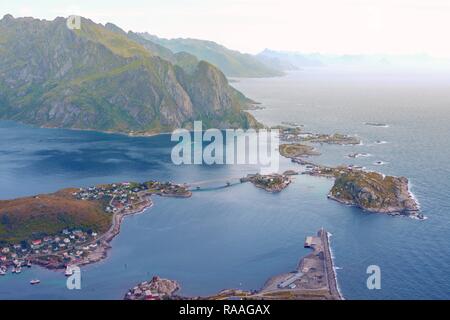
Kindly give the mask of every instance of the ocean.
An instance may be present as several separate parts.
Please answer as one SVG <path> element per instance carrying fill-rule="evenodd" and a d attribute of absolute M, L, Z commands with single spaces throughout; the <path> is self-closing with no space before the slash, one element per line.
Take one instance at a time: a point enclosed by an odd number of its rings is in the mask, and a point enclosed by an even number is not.
<path fill-rule="evenodd" d="M 428 219 L 423 221 L 370 213 L 329 200 L 326 196 L 333 183 L 330 179 L 298 175 L 288 188 L 277 194 L 268 193 L 249 184 L 238 184 L 225 188 L 210 188 L 196 192 L 188 199 L 154 198 L 155 205 L 141 214 L 124 219 L 120 234 L 113 241 L 106 260 L 82 268 L 82 290 L 68 290 L 63 272 L 34 267 L 16 275 L 10 274 L 0 277 L 0 299 L 121 299 L 129 288 L 156 275 L 176 280 L 181 284 L 181 295 L 208 295 L 226 288 L 259 289 L 269 277 L 295 269 L 300 258 L 311 251 L 302 247 L 304 238 L 324 226 L 331 234 L 331 242 L 340 290 L 346 299 L 450 299 L 450 293 L 450 203 L 448 194 L 450 190 L 450 74 L 397 71 L 369 71 L 346 69 L 310 68 L 290 73 L 284 77 L 256 79 L 239 79 L 231 84 L 265 108 L 252 112 L 257 119 L 268 126 L 288 121 L 304 125 L 304 131 L 331 133 L 337 132 L 358 135 L 363 144 L 355 146 L 316 145 L 323 155 L 310 159 L 315 162 L 328 165 L 355 164 L 387 174 L 408 177 L 414 194 Z M 226 165 L 217 166 L 197 165 L 174 166 L 169 155 L 173 144 L 168 134 L 151 137 L 132 137 L 88 131 L 38 128 L 9 121 L 0 121 L 0 200 L 56 191 L 61 188 L 87 186 L 108 182 L 157 180 L 183 182 L 229 179 L 256 172 L 255 166 Z M 375 264 L 381 268 L 381 290 L 368 290 L 366 268 Z M 301 169 L 287 159 L 281 159 L 281 169 Z M 353 159 L 346 156 L 352 152 L 367 153 L 371 156 Z M 42 284 L 30 287 L 29 280 L 39 278 Z M 386 127 L 369 126 L 366 122 L 386 123 Z"/>

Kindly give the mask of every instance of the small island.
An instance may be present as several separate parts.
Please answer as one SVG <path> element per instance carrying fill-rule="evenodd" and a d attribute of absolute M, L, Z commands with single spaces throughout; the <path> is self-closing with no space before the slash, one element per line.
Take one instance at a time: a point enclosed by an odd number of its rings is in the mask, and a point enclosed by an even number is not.
<path fill-rule="evenodd" d="M 155 276 L 149 281 L 142 282 L 127 292 L 124 297 L 124 300 L 167 300 L 174 299 L 176 293 L 180 288 L 179 284 L 175 280 L 165 279 Z"/>
<path fill-rule="evenodd" d="M 282 125 L 273 127 L 273 129 L 278 129 L 280 136 L 280 141 L 292 143 L 303 143 L 307 142 L 312 143 L 326 144 L 349 145 L 357 145 L 361 143 L 361 140 L 356 137 L 344 134 L 338 133 L 330 134 L 316 133 L 304 132 L 302 128 L 297 126 L 298 127 L 283 126 Z"/>
<path fill-rule="evenodd" d="M 354 158 L 367 157 L 372 156 L 368 153 L 351 153 L 347 155 L 350 158 Z"/>
<path fill-rule="evenodd" d="M 279 192 L 286 188 L 291 182 L 290 176 L 297 174 L 293 171 L 289 171 L 284 174 L 270 174 L 266 175 L 256 174 L 249 174 L 245 177 L 240 179 L 241 183 L 250 182 L 257 187 L 265 190 L 265 191 L 274 193 Z"/>
<path fill-rule="evenodd" d="M 408 179 L 404 177 L 385 176 L 377 172 L 353 171 L 349 170 L 337 177 L 334 184 L 328 196 L 329 198 L 348 205 L 354 205 L 371 212 L 385 213 L 393 215 L 404 215 L 420 219 L 424 219 L 423 215 L 419 212 L 419 206 L 410 192 L 408 186 Z"/>
<path fill-rule="evenodd" d="M 418 219 L 425 219 L 415 198 L 409 190 L 408 178 L 402 177 L 386 176 L 380 173 L 370 171 L 366 171 L 364 167 L 352 165 L 343 165 L 335 167 L 320 165 L 304 160 L 304 154 L 296 155 L 294 151 L 286 153 L 286 149 L 280 147 L 279 151 L 281 155 L 291 159 L 292 162 L 297 163 L 305 167 L 305 170 L 301 173 L 316 176 L 326 177 L 335 179 L 334 184 L 327 198 L 349 205 L 355 205 L 366 211 L 394 215 L 403 215 Z M 353 154 L 356 157 L 360 154 Z"/>
<path fill-rule="evenodd" d="M 386 176 L 378 172 L 368 171 L 361 167 L 351 165 L 347 166 L 330 167 L 318 165 L 308 162 L 296 159 L 297 162 L 307 167 L 303 174 L 333 178 L 335 179 L 334 184 L 327 198 L 349 205 L 355 205 L 366 211 L 377 213 L 384 213 L 392 215 L 403 215 L 419 219 L 424 219 L 417 202 L 409 189 L 408 178 L 402 177 Z"/>
<path fill-rule="evenodd" d="M 364 124 L 368 126 L 381 127 L 388 127 L 388 125 L 384 123 L 370 122 L 365 122 Z"/>
<path fill-rule="evenodd" d="M 320 153 L 313 147 L 312 146 L 295 143 L 291 143 L 293 144 L 281 144 L 279 147 L 279 151 L 282 156 L 290 158 L 293 157 L 303 157 L 320 155 Z"/>

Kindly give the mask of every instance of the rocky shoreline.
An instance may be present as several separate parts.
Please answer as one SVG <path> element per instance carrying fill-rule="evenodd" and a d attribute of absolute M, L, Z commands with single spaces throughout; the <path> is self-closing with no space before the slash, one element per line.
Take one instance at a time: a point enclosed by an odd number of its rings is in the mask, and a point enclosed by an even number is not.
<path fill-rule="evenodd" d="M 297 156 L 279 152 L 283 157 L 290 158 L 292 162 L 305 166 L 305 170 L 302 174 L 325 177 L 334 179 L 334 184 L 328 195 L 329 200 L 330 199 L 346 205 L 356 206 L 365 211 L 369 212 L 393 215 L 401 215 L 410 217 L 415 219 L 422 220 L 426 218 L 420 211 L 420 206 L 409 188 L 409 180 L 405 177 L 386 176 L 380 173 L 372 171 L 366 171 L 365 168 L 351 165 L 343 165 L 335 167 L 330 167 L 316 164 L 303 159 L 304 156 Z"/>
<path fill-rule="evenodd" d="M 285 174 L 270 174 L 266 175 L 256 174 L 249 174 L 245 177 L 240 179 L 241 183 L 246 182 L 251 182 L 255 187 L 260 188 L 268 192 L 275 193 L 280 192 L 287 187 L 291 182 L 291 178 L 289 177 L 293 173 L 286 172 L 290 174 L 283 173 Z"/>
<path fill-rule="evenodd" d="M 174 300 L 176 296 L 175 297 L 175 293 L 180 289 L 180 285 L 176 281 L 168 279 L 161 278 L 155 275 L 150 281 L 145 281 L 140 283 L 134 287 L 129 290 L 125 295 L 123 299 L 126 300 Z"/>
<path fill-rule="evenodd" d="M 151 195 L 158 195 L 164 197 L 179 197 L 183 198 L 190 197 L 192 193 L 186 186 L 169 183 L 162 183 L 155 181 L 149 181 L 141 184 L 128 182 L 77 189 L 67 189 L 52 194 L 2 202 L 3 210 L 14 211 L 26 209 L 33 211 L 35 207 L 58 212 L 65 209 L 60 203 L 68 204 L 72 206 L 79 205 L 81 211 L 75 210 L 77 215 L 83 214 L 87 217 L 94 212 L 104 212 L 100 215 L 111 214 L 111 220 L 109 229 L 99 235 L 93 231 L 88 235 L 80 229 L 73 230 L 66 228 L 59 234 L 53 235 L 49 234 L 43 238 L 30 241 L 30 248 L 24 249 L 23 244 L 28 241 L 22 241 L 20 245 L 12 243 L 1 249 L 8 254 L 3 256 L 0 266 L 5 267 L 11 266 L 20 268 L 21 265 L 25 265 L 25 261 L 48 269 L 59 270 L 71 266 L 81 266 L 97 262 L 105 259 L 110 248 L 110 243 L 120 232 L 121 225 L 125 217 L 138 214 L 153 206 Z M 32 204 L 32 206 L 24 206 L 23 202 Z M 81 225 L 87 221 L 80 220 Z"/>
<path fill-rule="evenodd" d="M 356 171 L 352 171 L 341 174 L 335 178 L 335 182 L 328 196 L 328 198 L 339 202 L 348 205 L 356 206 L 368 212 L 380 213 L 392 215 L 403 215 L 418 219 L 424 219 L 419 206 L 409 190 L 409 183 L 407 178 L 403 177 L 385 176 L 376 172 Z"/>

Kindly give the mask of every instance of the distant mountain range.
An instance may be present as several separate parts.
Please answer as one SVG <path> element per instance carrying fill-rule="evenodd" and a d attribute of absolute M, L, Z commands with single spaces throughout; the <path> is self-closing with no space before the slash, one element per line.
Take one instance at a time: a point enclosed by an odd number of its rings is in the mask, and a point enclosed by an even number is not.
<path fill-rule="evenodd" d="M 330 54 L 277 51 L 266 49 L 255 56 L 261 61 L 267 63 L 280 70 L 292 70 L 299 69 L 303 67 L 316 67 L 333 66 L 348 67 L 371 68 L 410 68 L 436 67 L 450 66 L 450 61 L 447 59 L 439 59 L 424 54 L 408 55 L 372 54 Z"/>
<path fill-rule="evenodd" d="M 244 128 L 258 126 L 256 120 L 243 109 L 253 102 L 229 85 L 225 76 L 217 67 L 186 52 L 175 52 L 132 32 L 127 33 L 113 24 L 102 25 L 81 17 L 81 29 L 70 30 L 66 25 L 66 19 L 60 17 L 50 21 L 27 18 L 15 18 L 7 14 L 0 21 L 0 119 L 9 119 L 46 127 L 60 127 L 130 133 L 157 133 L 181 127 L 190 128 L 193 120 L 202 120 L 206 126 L 219 128 L 238 127 Z"/>
<path fill-rule="evenodd" d="M 244 54 L 237 51 L 231 50 L 223 46 L 212 41 L 208 41 L 196 39 L 186 39 L 182 38 L 172 39 L 165 39 L 146 33 L 139 34 L 144 38 L 171 50 L 176 53 L 181 52 L 186 52 L 191 54 L 202 60 L 207 61 L 221 69 L 228 77 L 266 77 L 279 76 L 283 75 L 284 68 L 278 68 L 281 66 L 272 66 L 271 62 L 249 54 Z"/>

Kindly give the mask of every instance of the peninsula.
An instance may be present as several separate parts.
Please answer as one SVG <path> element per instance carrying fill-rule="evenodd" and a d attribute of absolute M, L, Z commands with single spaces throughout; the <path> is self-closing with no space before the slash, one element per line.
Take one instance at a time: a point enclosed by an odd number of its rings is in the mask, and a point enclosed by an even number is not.
<path fill-rule="evenodd" d="M 0 266 L 4 269 L 12 266 L 13 272 L 17 272 L 24 265 L 36 264 L 52 269 L 59 269 L 72 265 L 83 265 L 101 260 L 106 257 L 110 242 L 120 231 L 121 222 L 125 216 L 141 212 L 152 205 L 151 196 L 156 195 L 170 197 L 190 197 L 191 193 L 186 186 L 169 182 L 148 181 L 143 183 L 127 182 L 94 186 L 88 188 L 66 189 L 54 193 L 3 201 L 0 201 Z"/>

